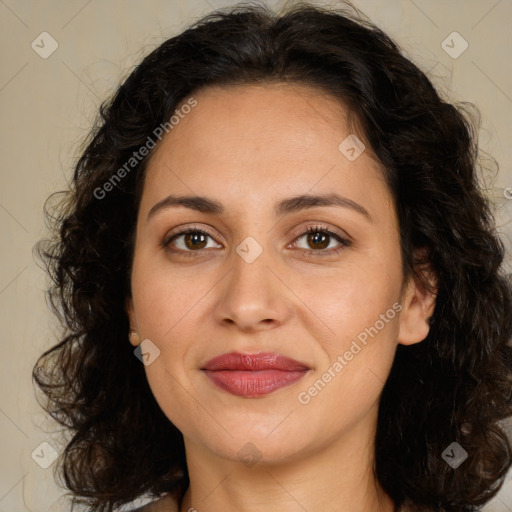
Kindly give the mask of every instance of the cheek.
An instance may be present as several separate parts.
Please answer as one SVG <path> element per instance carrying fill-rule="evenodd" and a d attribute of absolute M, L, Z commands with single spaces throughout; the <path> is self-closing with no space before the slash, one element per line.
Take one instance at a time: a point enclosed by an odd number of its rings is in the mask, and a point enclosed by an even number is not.
<path fill-rule="evenodd" d="M 401 285 L 401 270 L 398 264 L 390 265 L 382 260 L 367 258 L 337 270 L 337 272 L 325 277 L 302 280 L 295 289 L 302 300 L 309 307 L 310 317 L 316 316 L 329 328 L 327 339 L 331 340 L 333 345 L 332 349 L 338 350 L 350 338 L 379 322 L 379 329 L 382 328 L 379 318 L 392 308 L 386 318 L 386 325 L 392 322 L 396 315 L 392 305 L 399 301 Z"/>
<path fill-rule="evenodd" d="M 192 271 L 190 267 L 181 269 L 165 260 L 165 256 L 149 258 L 143 254 L 135 260 L 132 276 L 132 289 L 138 324 L 142 334 L 147 337 L 162 341 L 171 335 L 180 322 L 185 321 L 190 313 L 196 308 L 200 300 L 212 286 L 204 275 L 198 275 L 198 271 Z"/>
<path fill-rule="evenodd" d="M 149 338 L 159 349 L 159 356 L 149 365 L 145 367 L 146 377 L 155 399 L 168 418 L 177 428 L 189 431 L 196 423 L 200 425 L 202 416 L 200 410 L 196 411 L 195 403 L 191 398 L 190 372 L 193 368 L 190 353 L 194 338 L 200 334 L 197 315 L 199 311 L 200 301 L 207 291 L 205 281 L 198 278 L 192 279 L 176 271 L 169 275 L 169 270 L 153 264 L 145 267 L 141 265 L 144 271 L 139 271 L 134 267 L 132 282 L 133 299 L 137 314 L 137 321 L 143 338 Z"/>
<path fill-rule="evenodd" d="M 401 285 L 401 273 L 400 260 L 396 258 L 396 264 L 390 265 L 382 258 L 369 258 L 340 272 L 335 279 L 328 279 L 303 288 L 305 296 L 304 301 L 329 329 L 329 333 L 317 339 L 323 351 L 315 376 L 316 388 L 311 390 L 314 395 L 320 389 L 318 404 L 327 407 L 334 405 L 343 409 L 352 408 L 355 415 L 376 400 L 389 373 L 395 354 L 399 329 L 399 316 L 402 306 L 399 302 Z"/>
<path fill-rule="evenodd" d="M 153 395 L 160 408 L 171 423 L 181 431 L 194 438 L 200 438 L 202 430 L 206 427 L 217 444 L 222 441 L 217 432 L 218 427 L 200 399 L 195 398 L 195 393 L 191 386 L 190 382 L 186 381 L 179 373 L 179 366 L 175 368 L 164 361 L 165 355 L 146 368 L 146 376 Z"/>
<path fill-rule="evenodd" d="M 297 396 L 299 403 L 304 404 L 311 414 L 325 421 L 324 429 L 329 425 L 336 431 L 342 424 L 345 429 L 360 422 L 376 406 L 393 362 L 397 346 L 399 304 L 395 302 L 395 308 L 391 303 L 388 308 L 372 306 L 371 311 L 365 302 L 358 311 L 353 304 L 347 304 L 348 312 L 341 316 L 337 325 L 336 336 L 322 339 L 324 355 L 317 366 L 315 373 L 299 390 L 302 394 Z"/>

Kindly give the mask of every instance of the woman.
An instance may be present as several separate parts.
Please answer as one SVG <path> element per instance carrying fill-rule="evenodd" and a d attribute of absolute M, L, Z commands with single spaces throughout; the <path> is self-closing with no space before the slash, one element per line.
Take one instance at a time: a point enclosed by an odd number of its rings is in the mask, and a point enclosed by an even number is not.
<path fill-rule="evenodd" d="M 263 6 L 242 6 L 207 16 L 148 55 L 101 110 L 101 120 L 75 169 L 74 182 L 55 215 L 56 239 L 40 249 L 55 283 L 49 296 L 67 324 L 61 342 L 40 357 L 33 376 L 48 398 L 46 409 L 74 434 L 62 457 L 63 476 L 77 503 L 86 503 L 93 511 L 110 511 L 144 496 L 159 499 L 140 510 L 213 511 L 472 511 L 496 495 L 511 464 L 511 447 L 501 421 L 511 415 L 512 336 L 511 287 L 501 268 L 505 250 L 495 231 L 490 208 L 478 188 L 475 129 L 462 111 L 441 99 L 427 78 L 382 31 L 352 12 L 297 5 L 278 16 Z"/>

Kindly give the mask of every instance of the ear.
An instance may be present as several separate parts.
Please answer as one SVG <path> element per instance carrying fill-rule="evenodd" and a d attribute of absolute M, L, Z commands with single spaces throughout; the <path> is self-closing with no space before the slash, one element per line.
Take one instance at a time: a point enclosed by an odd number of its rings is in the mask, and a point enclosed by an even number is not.
<path fill-rule="evenodd" d="M 135 335 L 129 335 L 130 343 L 134 346 L 139 346 L 139 336 L 137 335 L 138 331 L 135 315 L 133 301 L 131 297 L 127 297 L 125 301 L 125 310 L 127 314 L 129 321 L 130 328 L 130 332 L 135 332 Z"/>
<path fill-rule="evenodd" d="M 430 328 L 429 319 L 433 315 L 438 290 L 436 277 L 428 265 L 422 268 L 421 273 L 428 283 L 429 290 L 423 288 L 414 276 L 410 275 L 403 292 L 401 302 L 403 308 L 400 314 L 399 321 L 399 327 L 398 342 L 404 345 L 409 345 L 423 341 L 428 335 Z"/>

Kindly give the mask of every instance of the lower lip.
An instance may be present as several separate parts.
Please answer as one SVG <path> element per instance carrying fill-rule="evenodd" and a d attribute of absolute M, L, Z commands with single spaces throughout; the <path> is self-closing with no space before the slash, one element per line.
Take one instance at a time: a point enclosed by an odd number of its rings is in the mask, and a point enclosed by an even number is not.
<path fill-rule="evenodd" d="M 308 370 L 296 371 L 287 371 L 271 369 L 267 370 L 252 371 L 232 370 L 204 370 L 205 374 L 220 388 L 234 395 L 250 398 L 266 395 L 275 391 L 293 384 L 302 378 Z"/>

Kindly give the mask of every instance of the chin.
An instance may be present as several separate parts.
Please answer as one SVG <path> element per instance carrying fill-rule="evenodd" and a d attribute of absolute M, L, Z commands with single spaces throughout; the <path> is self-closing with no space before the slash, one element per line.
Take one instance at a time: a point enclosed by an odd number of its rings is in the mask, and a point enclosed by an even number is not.
<path fill-rule="evenodd" d="M 260 467 L 267 466 L 267 467 L 285 464 L 299 459 L 304 451 L 303 440 L 300 447 L 293 441 L 284 442 L 280 436 L 273 440 L 238 436 L 234 439 L 230 439 L 225 445 L 215 445 L 209 446 L 210 450 L 218 456 L 233 462 L 241 463 L 249 468 L 251 468 L 257 465 Z"/>
<path fill-rule="evenodd" d="M 299 459 L 308 452 L 314 453 L 320 448 L 315 440 L 324 437 L 320 432 L 316 435 L 305 428 L 304 422 L 299 422 L 291 419 L 293 415 L 283 421 L 284 415 L 279 418 L 265 418 L 255 422 L 242 416 L 235 422 L 223 422 L 225 428 L 232 436 L 222 430 L 222 435 L 212 439 L 211 432 L 202 431 L 198 433 L 209 450 L 222 458 L 235 462 L 241 462 L 250 467 L 256 464 L 269 466 L 283 464 Z"/>

